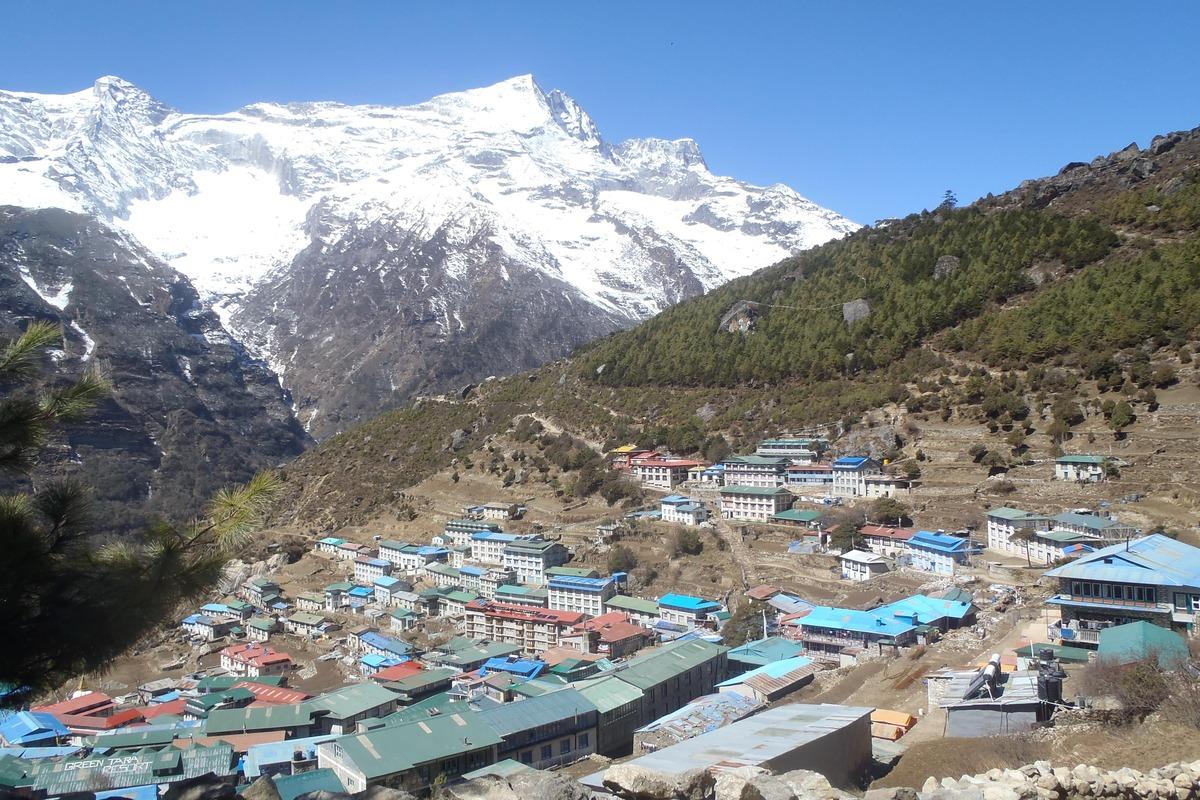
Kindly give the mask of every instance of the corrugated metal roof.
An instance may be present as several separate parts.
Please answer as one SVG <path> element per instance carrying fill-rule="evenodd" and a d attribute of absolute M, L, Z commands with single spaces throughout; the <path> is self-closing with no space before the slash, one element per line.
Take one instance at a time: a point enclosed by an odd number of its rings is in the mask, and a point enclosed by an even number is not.
<path fill-rule="evenodd" d="M 730 687 L 740 685 L 746 685 L 764 694 L 768 695 L 783 691 L 810 678 L 819 669 L 810 657 L 796 656 L 763 665 L 717 684 L 718 687 Z"/>
<path fill-rule="evenodd" d="M 1200 549 L 1159 534 L 1153 535 L 1104 548 L 1084 556 L 1069 564 L 1045 572 L 1050 577 L 1085 579 L 1100 581 L 1142 584 L 1200 587 Z"/>
<path fill-rule="evenodd" d="M 345 686 L 314 698 L 302 704 L 313 710 L 324 710 L 338 718 L 347 718 L 360 715 L 396 700 L 396 694 L 376 683 L 365 682 Z"/>
<path fill-rule="evenodd" d="M 596 713 L 598 709 L 587 697 L 575 689 L 566 688 L 517 702 L 509 703 L 479 712 L 479 718 L 503 737 L 535 728 Z"/>
<path fill-rule="evenodd" d="M 1155 656 L 1159 664 L 1165 668 L 1177 667 L 1188 659 L 1189 653 L 1187 642 L 1178 633 L 1146 621 L 1138 621 L 1101 630 L 1097 652 L 1098 658 L 1120 663 L 1128 663 L 1146 658 L 1151 655 Z"/>
<path fill-rule="evenodd" d="M 629 661 L 627 667 L 619 672 L 619 678 L 643 689 L 654 687 L 701 664 L 718 657 L 725 652 L 725 648 L 700 639 L 694 639 L 673 643 L 638 655 Z"/>
<path fill-rule="evenodd" d="M 406 771 L 419 765 L 466 752 L 488 748 L 503 741 L 491 727 L 480 720 L 478 712 L 462 711 L 377 729 L 368 733 L 344 736 L 335 740 L 346 756 L 369 780 Z"/>
<path fill-rule="evenodd" d="M 640 700 L 644 694 L 641 689 L 614 676 L 606 676 L 594 678 L 576 683 L 575 688 L 585 697 L 602 713 L 606 713 L 620 707 Z"/>

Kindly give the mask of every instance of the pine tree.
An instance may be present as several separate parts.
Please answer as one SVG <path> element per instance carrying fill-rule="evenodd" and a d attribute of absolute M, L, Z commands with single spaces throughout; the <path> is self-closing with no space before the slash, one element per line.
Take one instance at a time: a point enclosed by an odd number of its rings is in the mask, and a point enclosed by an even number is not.
<path fill-rule="evenodd" d="M 103 667 L 171 615 L 182 601 L 200 596 L 214 587 L 225 561 L 253 534 L 278 487 L 275 477 L 263 473 L 242 487 L 222 490 L 210 503 L 205 518 L 178 525 L 162 521 L 135 537 L 109 542 L 98 541 L 92 521 L 89 493 L 79 482 L 67 479 L 37 480 L 31 490 L 0 497 L 0 626 L 12 646 L 0 648 L 0 681 L 20 688 L 5 699 L 14 703 L 80 674 Z M 61 341 L 61 329 L 45 323 L 32 323 L 20 337 L 0 348 L 0 472 L 18 481 L 29 480 L 39 454 L 64 424 L 80 422 L 109 389 L 108 382 L 94 369 L 61 388 L 46 388 L 41 381 L 46 351 Z"/>

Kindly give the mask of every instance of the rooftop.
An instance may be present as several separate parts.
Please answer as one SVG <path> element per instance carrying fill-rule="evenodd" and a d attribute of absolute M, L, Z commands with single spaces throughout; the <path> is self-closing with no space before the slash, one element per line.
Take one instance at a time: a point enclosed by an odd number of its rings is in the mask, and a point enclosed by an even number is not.
<path fill-rule="evenodd" d="M 945 534 L 928 531 L 918 531 L 907 540 L 910 547 L 917 547 L 947 553 L 965 553 L 970 551 L 970 542 L 966 539 Z"/>
<path fill-rule="evenodd" d="M 857 456 L 853 457 L 845 457 L 839 458 L 833 461 L 831 466 L 835 469 L 855 469 L 865 465 L 872 460 L 865 456 Z"/>
<path fill-rule="evenodd" d="M 1131 663 L 1153 656 L 1163 668 L 1169 669 L 1178 667 L 1189 659 L 1188 643 L 1176 632 L 1143 620 L 1103 629 L 1100 633 L 1097 655 L 1099 659 L 1119 664 Z"/>
<path fill-rule="evenodd" d="M 1065 463 L 1094 465 L 1100 465 L 1111 459 L 1109 457 L 1100 455 L 1078 454 L 1076 455 L 1064 455 L 1060 456 L 1055 459 L 1056 463 Z"/>
<path fill-rule="evenodd" d="M 657 601 L 628 595 L 617 595 L 605 600 L 605 607 L 624 611 L 652 615 L 659 615 L 659 605 Z"/>
<path fill-rule="evenodd" d="M 430 716 L 420 720 L 384 727 L 365 733 L 339 737 L 335 741 L 345 754 L 369 780 L 409 770 L 419 765 L 458 755 L 467 750 L 487 749 L 501 742 L 501 738 L 490 725 L 484 723 L 477 712 L 464 711 L 458 713 Z"/>
<path fill-rule="evenodd" d="M 803 645 L 799 642 L 781 637 L 770 637 L 746 643 L 729 651 L 728 657 L 731 661 L 735 660 L 743 664 L 763 665 L 796 656 L 804 651 Z"/>
<path fill-rule="evenodd" d="M 508 703 L 479 712 L 480 719 L 502 736 L 508 736 L 534 728 L 551 725 L 569 720 L 574 720 L 583 715 L 598 711 L 597 707 L 583 694 L 575 689 L 566 688 L 550 692 L 518 702 Z"/>
<path fill-rule="evenodd" d="M 312 699 L 303 704 L 312 710 L 327 711 L 334 718 L 347 718 L 357 716 L 396 700 L 396 694 L 374 682 L 363 682 L 342 687 Z"/>
<path fill-rule="evenodd" d="M 824 606 L 815 606 L 799 621 L 803 628 L 814 627 L 879 635 L 887 637 L 895 637 L 914 630 L 917 625 L 896 618 L 890 614 Z"/>
<path fill-rule="evenodd" d="M 671 608 L 694 612 L 714 611 L 720 609 L 720 603 L 702 598 L 688 595 L 670 593 L 660 597 L 657 604 L 661 607 L 665 606 Z"/>
<path fill-rule="evenodd" d="M 771 519 L 780 521 L 809 523 L 818 520 L 823 516 L 823 512 L 818 510 L 804 509 L 797 509 L 796 508 L 783 510 L 772 515 Z"/>
<path fill-rule="evenodd" d="M 774 496 L 782 494 L 791 494 L 788 490 L 782 487 L 760 487 L 737 485 L 731 486 L 724 486 L 720 488 L 720 495 L 765 496 Z"/>
<path fill-rule="evenodd" d="M 1200 587 L 1200 549 L 1159 534 L 1149 536 L 1113 545 L 1083 556 L 1071 563 L 1045 572 L 1048 577 L 1088 579 L 1100 581 L 1193 587 Z"/>
<path fill-rule="evenodd" d="M 718 764 L 723 767 L 756 766 L 776 759 L 807 744 L 869 717 L 873 709 L 824 704 L 812 705 L 796 703 L 770 709 L 725 726 L 632 760 L 628 763 L 666 774 L 677 775 L 692 769 L 706 769 Z M 598 786 L 597 775 L 582 779 L 589 786 Z"/>

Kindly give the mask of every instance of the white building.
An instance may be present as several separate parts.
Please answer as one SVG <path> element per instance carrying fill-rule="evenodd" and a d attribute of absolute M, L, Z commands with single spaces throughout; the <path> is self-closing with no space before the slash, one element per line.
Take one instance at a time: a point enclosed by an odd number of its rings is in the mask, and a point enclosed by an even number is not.
<path fill-rule="evenodd" d="M 483 564 L 502 564 L 504 551 L 507 546 L 518 540 L 531 540 L 541 538 L 494 531 L 479 531 L 472 534 L 470 542 L 471 549 L 471 560 Z"/>
<path fill-rule="evenodd" d="M 691 526 L 698 525 L 708 520 L 708 510 L 702 503 L 691 498 L 678 495 L 670 495 L 660 500 L 661 521 Z"/>
<path fill-rule="evenodd" d="M 856 550 L 851 550 L 839 556 L 842 578 L 851 581 L 865 581 L 889 571 L 888 561 L 878 554 Z"/>
<path fill-rule="evenodd" d="M 724 469 L 724 482 L 726 486 L 744 486 L 770 488 L 784 485 L 789 460 L 785 457 L 756 455 L 734 456 L 722 462 Z"/>
<path fill-rule="evenodd" d="M 1034 531 L 1045 531 L 1050 529 L 1051 522 L 1048 516 L 1009 507 L 996 507 L 988 510 L 985 514 L 986 520 L 987 548 L 995 552 L 1024 556 L 1025 544 L 1012 539 L 1014 533 L 1026 527 Z"/>
<path fill-rule="evenodd" d="M 872 499 L 886 497 L 894 497 L 904 494 L 911 494 L 912 483 L 910 479 L 903 477 L 883 474 L 869 475 L 863 476 L 864 497 Z"/>
<path fill-rule="evenodd" d="M 546 569 L 567 563 L 571 555 L 561 543 L 532 539 L 522 539 L 510 543 L 504 550 L 502 565 L 515 573 L 519 582 L 530 585 L 544 585 L 547 580 Z"/>
<path fill-rule="evenodd" d="M 426 565 L 435 561 L 447 561 L 449 553 L 445 548 L 428 545 L 418 545 L 386 540 L 379 545 L 379 558 L 390 562 L 399 570 L 407 574 L 416 573 Z"/>
<path fill-rule="evenodd" d="M 810 464 L 793 464 L 788 466 L 785 475 L 785 485 L 798 488 L 807 493 L 823 495 L 831 491 L 834 479 L 833 469 L 830 463 L 815 462 Z"/>
<path fill-rule="evenodd" d="M 879 463 L 871 458 L 858 456 L 840 458 L 832 462 L 833 477 L 832 496 L 849 498 L 866 496 L 866 476 L 871 475 L 880 475 L 881 467 Z"/>
<path fill-rule="evenodd" d="M 482 506 L 482 515 L 484 519 L 493 520 L 507 520 L 514 519 L 519 515 L 518 505 L 514 503 L 491 502 Z"/>
<path fill-rule="evenodd" d="M 690 470 L 703 464 L 694 460 L 659 458 L 642 460 L 633 467 L 633 471 L 643 486 L 655 488 L 669 489 L 688 480 Z"/>
<path fill-rule="evenodd" d="M 515 583 L 517 579 L 516 572 L 510 568 L 494 566 L 487 569 L 478 579 L 478 594 L 487 599 L 495 599 L 499 587 Z"/>
<path fill-rule="evenodd" d="M 251 643 L 228 646 L 220 652 L 220 666 L 235 676 L 250 678 L 286 674 L 292 669 L 292 661 L 288 654 L 275 651 L 260 643 Z"/>
<path fill-rule="evenodd" d="M 579 612 L 594 618 L 604 613 L 606 602 L 616 594 L 617 585 L 613 577 L 594 578 L 567 576 L 555 576 L 548 580 L 548 609 Z"/>
<path fill-rule="evenodd" d="M 408 585 L 398 579 L 386 575 L 377 578 L 372 581 L 372 585 L 375 593 L 376 600 L 381 606 L 390 607 L 393 603 L 393 593 L 404 590 Z"/>
<path fill-rule="evenodd" d="M 658 601 L 660 618 L 666 622 L 685 626 L 690 629 L 704 627 L 711 615 L 720 611 L 722 607 L 719 603 L 694 596 L 673 593 L 661 596 Z"/>
<path fill-rule="evenodd" d="M 1084 482 L 1099 482 L 1105 480 L 1107 467 L 1111 459 L 1100 455 L 1064 455 L 1055 459 L 1055 479 Z"/>
<path fill-rule="evenodd" d="M 421 576 L 439 588 L 446 588 L 457 587 L 461 585 L 461 574 L 458 569 L 440 562 L 432 562 L 425 565 L 420 572 Z"/>
<path fill-rule="evenodd" d="M 816 461 L 825 444 L 823 440 L 800 438 L 777 438 L 760 441 L 756 449 L 756 455 L 779 457 L 783 457 L 795 463 L 810 464 Z"/>
<path fill-rule="evenodd" d="M 389 576 L 392 569 L 392 563 L 385 559 L 362 556 L 355 558 L 354 567 L 354 579 L 361 584 L 372 584 L 376 578 Z"/>
<path fill-rule="evenodd" d="M 795 497 L 783 487 L 762 487 L 737 485 L 731 486 L 727 485 L 721 488 L 720 493 L 721 513 L 723 518 L 765 522 L 777 513 L 791 507 Z"/>

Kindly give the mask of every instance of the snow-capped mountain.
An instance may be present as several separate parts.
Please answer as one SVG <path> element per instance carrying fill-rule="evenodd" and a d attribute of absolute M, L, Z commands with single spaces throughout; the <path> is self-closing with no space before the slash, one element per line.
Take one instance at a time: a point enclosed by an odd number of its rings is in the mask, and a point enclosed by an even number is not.
<path fill-rule="evenodd" d="M 91 89 L 63 96 L 0 91 L 0 203 L 88 212 L 123 228 L 193 282 L 237 337 L 274 367 L 314 435 L 326 434 L 419 392 L 513 370 L 562 355 L 583 341 L 645 318 L 675 302 L 855 229 L 856 225 L 780 184 L 762 188 L 710 173 L 694 140 L 643 139 L 608 143 L 585 111 L 565 93 L 543 91 L 529 75 L 484 88 L 449 94 L 410 107 L 350 106 L 335 103 L 255 104 L 225 115 L 197 115 L 174 111 L 120 78 L 101 78 Z"/>

